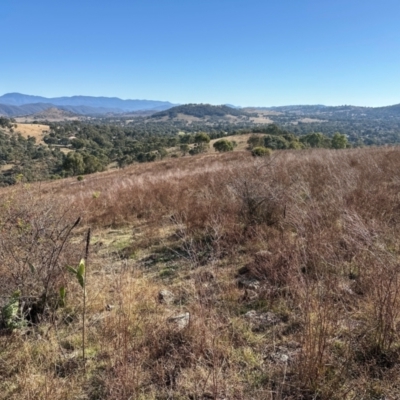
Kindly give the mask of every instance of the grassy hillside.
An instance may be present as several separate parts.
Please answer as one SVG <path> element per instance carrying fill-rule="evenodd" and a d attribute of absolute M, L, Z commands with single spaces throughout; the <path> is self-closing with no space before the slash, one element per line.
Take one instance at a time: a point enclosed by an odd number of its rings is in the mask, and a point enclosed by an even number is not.
<path fill-rule="evenodd" d="M 14 128 L 14 132 L 19 133 L 24 137 L 26 138 L 30 137 L 34 137 L 36 139 L 36 143 L 44 143 L 43 140 L 44 135 L 49 132 L 49 126 L 40 124 L 18 123 Z"/>
<path fill-rule="evenodd" d="M 82 182 L 72 178 L 50 183 L 12 186 L 0 190 L 0 281 L 2 320 L 0 340 L 0 399 L 263 399 L 394 399 L 399 397 L 400 311 L 400 210 L 398 205 L 400 158 L 399 148 L 372 148 L 368 149 L 283 151 L 263 160 L 253 158 L 246 152 L 211 154 L 153 162 L 88 176 Z M 86 254 L 85 304 L 81 285 L 65 266 L 76 267 Z M 86 249 L 88 227 L 91 231 L 90 246 Z M 84 340 L 85 358 L 81 355 Z"/>

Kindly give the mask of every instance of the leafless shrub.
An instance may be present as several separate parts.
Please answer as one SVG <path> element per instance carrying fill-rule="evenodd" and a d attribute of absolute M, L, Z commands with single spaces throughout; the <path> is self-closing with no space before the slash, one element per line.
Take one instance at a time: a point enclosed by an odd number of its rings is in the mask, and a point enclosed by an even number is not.
<path fill-rule="evenodd" d="M 16 189 L 10 202 L 3 204 L 0 217 L 0 245 L 1 285 L 3 299 L 10 298 L 12 294 L 18 291 L 21 304 L 23 311 L 32 322 L 37 322 L 48 306 L 56 307 L 60 302 L 59 293 L 60 288 L 67 286 L 67 282 L 65 265 L 73 259 L 79 258 L 79 254 L 73 254 L 77 249 L 69 240 L 72 229 L 79 223 L 79 218 L 68 210 L 58 201 L 45 200 L 35 197 L 26 189 L 22 187 Z"/>

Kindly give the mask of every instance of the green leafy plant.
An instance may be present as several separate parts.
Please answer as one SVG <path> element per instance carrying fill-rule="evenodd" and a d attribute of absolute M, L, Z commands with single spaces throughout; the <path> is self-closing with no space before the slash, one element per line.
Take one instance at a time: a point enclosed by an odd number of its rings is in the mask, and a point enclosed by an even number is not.
<path fill-rule="evenodd" d="M 89 254 L 90 239 L 91 235 L 91 231 L 92 230 L 88 229 L 86 240 L 85 258 L 82 258 L 77 268 L 76 269 L 67 265 L 67 268 L 76 278 L 78 282 L 82 289 L 83 304 L 82 317 L 82 356 L 84 364 L 85 372 L 86 374 L 86 367 L 85 360 L 86 362 L 85 347 L 85 335 L 86 323 L 85 325 L 86 317 L 86 266 Z M 63 294 L 65 300 L 65 290 L 63 293 L 60 289 L 60 298 Z"/>
<path fill-rule="evenodd" d="M 79 284 L 83 290 L 83 295 L 82 293 L 83 298 L 82 325 L 82 356 L 85 363 L 86 356 L 85 358 L 85 327 L 86 305 L 86 298 L 85 281 L 86 276 L 85 259 L 81 259 L 80 263 L 76 269 L 72 267 L 68 266 L 67 267 L 68 270 L 73 274 L 74 274 Z"/>
<path fill-rule="evenodd" d="M 67 266 L 67 268 L 71 273 L 75 275 L 79 283 L 83 290 L 85 289 L 85 260 L 83 259 L 82 258 L 77 268 L 75 270 L 73 267 Z"/>
<path fill-rule="evenodd" d="M 21 295 L 20 291 L 15 291 L 6 305 L 1 310 L 3 321 L 6 328 L 11 330 L 23 328 L 26 324 L 26 320 L 20 314 L 20 295 Z"/>

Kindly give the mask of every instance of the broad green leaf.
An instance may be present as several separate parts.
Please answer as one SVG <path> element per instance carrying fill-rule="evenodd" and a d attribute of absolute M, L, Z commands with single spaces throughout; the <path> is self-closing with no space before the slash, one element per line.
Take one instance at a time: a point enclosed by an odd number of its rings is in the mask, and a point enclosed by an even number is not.
<path fill-rule="evenodd" d="M 84 276 L 77 274 L 77 278 L 81 287 L 83 288 L 85 287 Z"/>
<path fill-rule="evenodd" d="M 81 259 L 80 263 L 77 270 L 77 278 L 82 288 L 86 287 L 85 286 L 85 260 L 83 259 Z"/>
<path fill-rule="evenodd" d="M 67 266 L 67 269 L 72 273 L 76 275 L 77 275 L 77 270 L 69 266 Z"/>
<path fill-rule="evenodd" d="M 84 276 L 85 272 L 85 261 L 86 260 L 82 259 L 81 260 L 78 267 L 77 271 L 77 275 L 79 275 Z"/>

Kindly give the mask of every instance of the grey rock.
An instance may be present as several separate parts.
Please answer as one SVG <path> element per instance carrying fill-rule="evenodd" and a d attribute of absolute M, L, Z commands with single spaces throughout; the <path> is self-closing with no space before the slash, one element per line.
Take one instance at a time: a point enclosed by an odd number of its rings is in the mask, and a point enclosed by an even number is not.
<path fill-rule="evenodd" d="M 299 355 L 301 350 L 301 346 L 297 343 L 293 342 L 289 342 L 282 346 L 276 346 L 272 352 L 266 357 L 271 361 L 276 364 L 282 364 L 291 362 Z"/>
<path fill-rule="evenodd" d="M 289 360 L 289 355 L 284 353 L 278 352 L 274 352 L 270 354 L 270 356 L 271 360 L 276 363 L 287 363 Z"/>
<path fill-rule="evenodd" d="M 273 312 L 259 313 L 253 310 L 247 312 L 244 316 L 251 323 L 253 327 L 253 331 L 262 331 L 283 321 L 275 314 Z"/>
<path fill-rule="evenodd" d="M 168 318 L 167 321 L 168 322 L 174 324 L 178 329 L 182 329 L 188 326 L 190 321 L 190 314 L 189 312 L 185 312 L 185 313 L 172 317 Z"/>
<path fill-rule="evenodd" d="M 161 290 L 158 295 L 158 300 L 160 303 L 169 305 L 173 303 L 175 298 L 174 294 L 171 291 L 164 289 L 165 290 Z"/>
<path fill-rule="evenodd" d="M 257 291 L 260 287 L 260 282 L 254 279 L 248 279 L 244 277 L 238 279 L 238 287 Z"/>

